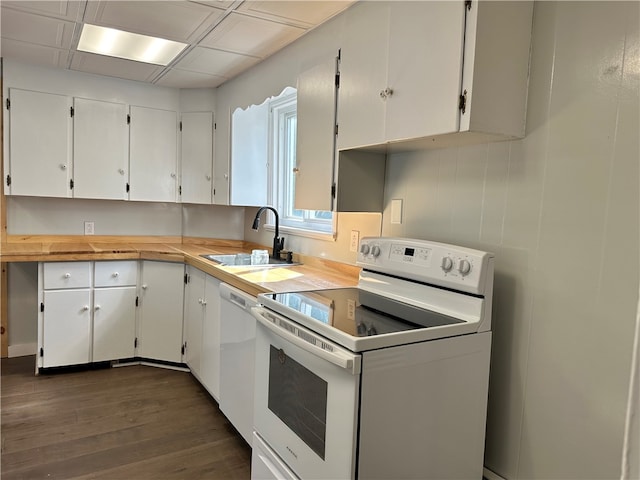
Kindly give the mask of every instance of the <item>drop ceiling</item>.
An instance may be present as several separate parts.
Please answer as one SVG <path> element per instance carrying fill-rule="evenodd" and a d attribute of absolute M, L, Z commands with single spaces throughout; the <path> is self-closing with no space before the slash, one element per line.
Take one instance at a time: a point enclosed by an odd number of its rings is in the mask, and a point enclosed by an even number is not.
<path fill-rule="evenodd" d="M 215 0 L 182 1 L 162 0 L 127 1 L 119 0 L 52 0 L 34 1 L 26 0 L 10 1 L 2 0 L 0 4 L 1 28 L 0 52 L 3 58 L 52 67 L 109 76 L 178 88 L 193 88 L 216 87 L 266 58 L 350 6 L 354 0 L 317 1 Z M 184 51 L 166 67 L 77 51 L 76 47 L 84 23 L 114 28 L 134 33 L 159 37 L 188 44 Z"/>

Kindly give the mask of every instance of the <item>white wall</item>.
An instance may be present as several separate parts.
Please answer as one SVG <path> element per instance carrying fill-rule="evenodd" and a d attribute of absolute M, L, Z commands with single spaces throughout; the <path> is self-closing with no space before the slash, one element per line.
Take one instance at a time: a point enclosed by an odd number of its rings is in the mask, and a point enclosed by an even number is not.
<path fill-rule="evenodd" d="M 496 255 L 493 349 L 485 464 L 506 479 L 619 479 L 634 327 L 639 287 L 639 96 L 640 58 L 638 2 L 536 2 L 535 10 L 526 138 L 522 141 L 401 154 L 389 158 L 383 220 L 383 234 L 433 239 L 493 251 Z M 392 198 L 403 198 L 405 218 L 403 225 L 389 224 L 389 205 Z"/>

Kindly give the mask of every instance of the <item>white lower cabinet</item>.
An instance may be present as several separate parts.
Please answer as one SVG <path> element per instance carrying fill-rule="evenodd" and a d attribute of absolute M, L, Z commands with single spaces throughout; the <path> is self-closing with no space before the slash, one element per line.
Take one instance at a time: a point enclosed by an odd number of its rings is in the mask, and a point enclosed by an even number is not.
<path fill-rule="evenodd" d="M 220 314 L 219 291 L 220 280 L 208 275 L 194 267 L 186 266 L 187 282 L 185 288 L 184 315 L 184 360 L 194 375 L 215 399 L 219 400 L 220 337 Z"/>
<path fill-rule="evenodd" d="M 41 302 L 42 327 L 40 331 L 41 335 L 40 348 L 40 367 L 52 367 L 88 363 L 91 357 L 90 347 L 91 343 L 91 291 L 88 287 L 84 289 L 54 290 L 43 292 L 43 298 Z"/>
<path fill-rule="evenodd" d="M 178 363 L 182 362 L 183 301 L 184 295 L 184 264 L 178 263 L 144 260 L 141 264 L 141 282 L 137 356 L 146 359 Z"/>
<path fill-rule="evenodd" d="M 38 367 L 45 368 L 130 358 L 134 356 L 136 304 L 137 261 L 120 261 L 116 262 L 53 262 L 41 263 L 39 267 L 39 290 L 40 312 L 38 335 L 39 352 Z"/>
<path fill-rule="evenodd" d="M 94 290 L 93 333 L 93 362 L 130 358 L 135 357 L 135 346 L 136 330 L 135 326 L 136 314 L 135 306 L 137 293 L 135 285 L 130 287 L 102 288 Z"/>

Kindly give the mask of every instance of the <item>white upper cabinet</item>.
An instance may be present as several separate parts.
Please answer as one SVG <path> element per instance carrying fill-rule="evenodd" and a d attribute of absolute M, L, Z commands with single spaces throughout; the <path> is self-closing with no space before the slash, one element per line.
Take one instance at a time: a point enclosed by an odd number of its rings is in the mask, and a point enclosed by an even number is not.
<path fill-rule="evenodd" d="M 124 104 L 78 98 L 74 98 L 74 197 L 79 198 L 104 199 L 128 199 L 128 156 L 129 130 L 127 122 L 128 106 Z"/>
<path fill-rule="evenodd" d="M 186 112 L 181 115 L 181 199 L 183 203 L 212 204 L 213 152 L 213 112 Z"/>
<path fill-rule="evenodd" d="M 70 113 L 72 102 L 67 96 L 9 88 L 8 114 L 9 118 L 9 150 L 5 163 L 5 193 L 9 195 L 19 195 L 57 197 L 70 197 L 72 193 L 70 186 L 72 167 L 71 145 L 72 139 L 72 121 Z"/>
<path fill-rule="evenodd" d="M 532 12 L 532 2 L 449 2 L 363 2 L 347 11 L 347 26 L 342 51 L 338 116 L 339 124 L 338 149 L 347 149 L 373 145 L 398 144 L 405 147 L 445 146 L 449 143 L 486 141 L 524 136 L 524 125 Z"/>
<path fill-rule="evenodd" d="M 332 185 L 333 181 L 335 160 L 335 98 L 336 58 L 328 61 L 302 73 L 298 78 L 297 85 L 297 130 L 295 178 L 295 196 L 294 203 L 296 209 L 322 210 L 329 211 L 333 209 Z"/>
<path fill-rule="evenodd" d="M 130 189 L 129 194 L 129 200 L 169 202 L 176 202 L 177 176 L 177 137 L 178 133 L 177 124 L 177 112 L 138 106 L 130 106 L 130 113 L 131 118 L 130 127 L 129 174 Z"/>

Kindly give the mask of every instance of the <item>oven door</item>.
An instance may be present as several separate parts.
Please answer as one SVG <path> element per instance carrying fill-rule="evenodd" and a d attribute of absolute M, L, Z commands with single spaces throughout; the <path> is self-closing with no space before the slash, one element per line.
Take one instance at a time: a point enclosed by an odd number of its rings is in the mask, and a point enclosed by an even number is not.
<path fill-rule="evenodd" d="M 252 312 L 258 321 L 256 340 L 254 423 L 256 431 L 298 477 L 308 479 L 353 478 L 356 464 L 355 457 L 361 357 L 333 343 L 292 321 L 261 307 L 253 307 Z"/>

